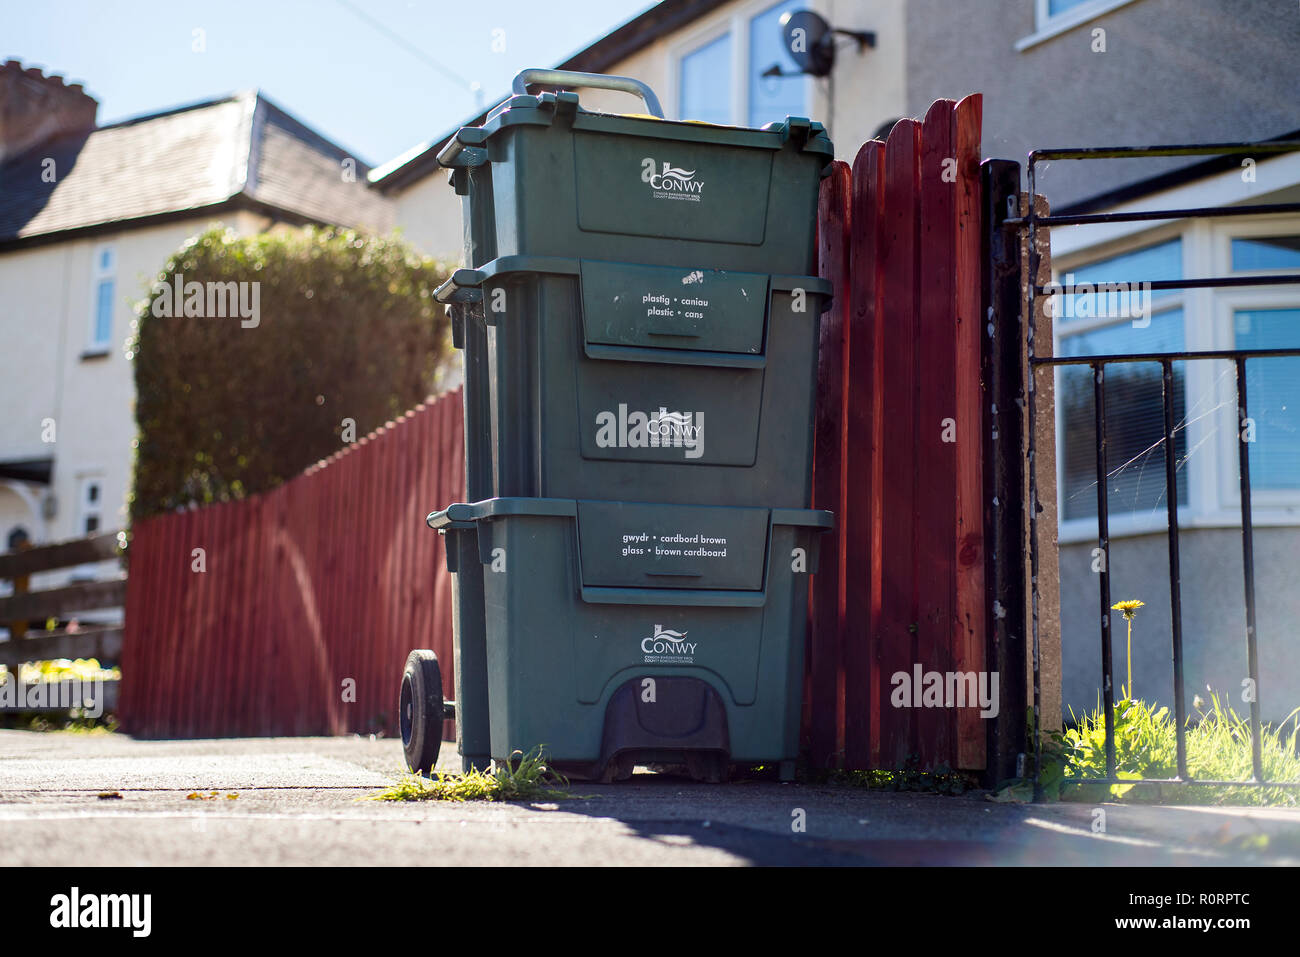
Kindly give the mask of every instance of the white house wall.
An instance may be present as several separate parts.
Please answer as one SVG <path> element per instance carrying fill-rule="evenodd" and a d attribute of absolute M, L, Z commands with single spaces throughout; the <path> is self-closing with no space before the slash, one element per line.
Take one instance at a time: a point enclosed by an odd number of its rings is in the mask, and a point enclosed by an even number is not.
<path fill-rule="evenodd" d="M 403 238 L 424 253 L 445 261 L 460 263 L 462 258 L 461 197 L 456 194 L 446 178 L 446 171 L 437 171 L 412 185 L 396 197 L 396 221 Z"/>
<path fill-rule="evenodd" d="M 99 474 L 103 483 L 102 530 L 119 529 L 125 526 L 135 425 L 133 367 L 123 352 L 134 316 L 132 304 L 143 298 L 167 258 L 189 237 L 211 225 L 210 220 L 197 218 L 165 225 L 55 243 L 0 254 L 0 341 L 8 344 L 0 360 L 0 406 L 9 411 L 0 418 L 0 459 L 55 458 L 51 490 L 56 503 L 53 518 L 34 523 L 30 501 L 46 494 L 42 486 L 26 485 L 23 490 L 0 486 L 0 534 L 6 537 L 15 524 L 27 528 L 35 543 L 78 537 L 78 480 L 85 475 Z M 111 342 L 106 357 L 82 358 L 90 339 L 93 255 L 102 244 L 112 243 L 116 256 L 115 304 Z M 244 235 L 262 228 L 263 219 L 247 212 L 226 216 L 225 223 Z M 54 420 L 54 443 L 42 442 L 43 422 Z"/>

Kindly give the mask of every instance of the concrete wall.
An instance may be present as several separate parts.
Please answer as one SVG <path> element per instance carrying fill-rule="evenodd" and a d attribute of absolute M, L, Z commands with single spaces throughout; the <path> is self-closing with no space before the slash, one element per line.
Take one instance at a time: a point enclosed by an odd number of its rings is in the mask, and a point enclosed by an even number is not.
<path fill-rule="evenodd" d="M 92 472 L 101 476 L 103 495 L 101 527 L 105 531 L 124 527 L 135 433 L 133 368 L 123 351 L 134 317 L 132 303 L 145 297 L 161 266 L 185 239 L 211 225 L 206 218 L 46 245 L 0 254 L 0 363 L 0 442 L 0 459 L 55 458 L 51 489 L 56 504 L 53 519 L 41 518 L 40 501 L 48 491 L 37 485 L 0 484 L 0 551 L 15 524 L 27 529 L 35 543 L 78 537 L 78 479 Z M 85 357 L 91 329 L 93 257 L 103 243 L 112 243 L 117 257 L 112 341 L 105 356 Z M 225 223 L 243 234 L 264 228 L 262 218 L 239 212 Z M 43 420 L 54 419 L 54 443 L 43 442 Z"/>
<path fill-rule="evenodd" d="M 1092 145 L 1146 145 L 1169 142 L 1206 143 L 1271 138 L 1300 127 L 1295 98 L 1300 85 L 1300 6 L 1280 0 L 1137 0 L 1018 52 L 1016 42 L 1035 34 L 1034 0 L 911 0 L 906 6 L 908 112 L 919 117 L 934 98 L 984 92 L 984 155 L 1023 161 L 1033 148 Z M 1038 187 L 1055 207 L 1188 161 L 1184 159 L 1163 163 L 1150 159 L 1053 164 Z M 1093 29 L 1105 29 L 1106 53 L 1093 53 Z"/>

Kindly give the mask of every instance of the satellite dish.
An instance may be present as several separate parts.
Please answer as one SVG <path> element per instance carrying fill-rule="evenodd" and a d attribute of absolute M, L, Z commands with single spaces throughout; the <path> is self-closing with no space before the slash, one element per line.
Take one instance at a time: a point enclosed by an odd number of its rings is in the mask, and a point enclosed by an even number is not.
<path fill-rule="evenodd" d="M 831 26 L 824 18 L 814 12 L 804 10 L 785 13 L 780 19 L 786 50 L 803 73 L 819 77 L 829 76 L 833 65 L 835 53 Z"/>

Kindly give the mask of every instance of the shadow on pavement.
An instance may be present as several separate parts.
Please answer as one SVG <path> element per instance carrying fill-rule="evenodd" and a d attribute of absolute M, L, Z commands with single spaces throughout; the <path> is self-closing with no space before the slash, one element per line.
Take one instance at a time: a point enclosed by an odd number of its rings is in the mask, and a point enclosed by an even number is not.
<path fill-rule="evenodd" d="M 831 785 L 784 785 L 755 781 L 709 786 L 669 774 L 639 774 L 631 781 L 606 786 L 574 781 L 569 791 L 586 798 L 548 805 L 553 811 L 619 821 L 634 836 L 666 846 L 693 846 L 719 849 L 753 866 L 1158 866 L 1223 863 L 1222 858 L 1143 840 L 1092 834 L 1084 823 L 1065 823 L 1039 806 L 993 804 L 974 796 L 953 797 L 924 793 L 874 791 Z M 791 828 L 792 810 L 804 810 L 806 831 L 800 833 Z"/>

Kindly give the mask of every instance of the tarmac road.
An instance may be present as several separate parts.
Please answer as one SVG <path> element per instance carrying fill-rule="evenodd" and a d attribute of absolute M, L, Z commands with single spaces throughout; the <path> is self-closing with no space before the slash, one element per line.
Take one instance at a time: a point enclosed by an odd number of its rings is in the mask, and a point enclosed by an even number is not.
<path fill-rule="evenodd" d="M 392 739 L 322 738 L 141 741 L 122 736 L 0 730 L 0 865 L 737 865 L 1150 864 L 1297 863 L 1284 849 L 1233 857 L 1221 850 L 1228 838 L 1262 832 L 1280 836 L 1272 847 L 1300 848 L 1300 811 L 1105 806 L 1106 833 L 1094 833 L 1095 807 L 1086 804 L 1012 805 L 991 803 L 979 795 L 954 797 L 760 781 L 707 785 L 668 775 L 639 772 L 627 783 L 604 785 L 576 782 L 570 790 L 586 798 L 545 804 L 378 802 L 365 799 L 402 769 L 401 745 Z M 459 768 L 454 744 L 446 744 L 441 759 L 447 770 Z M 221 792 L 214 800 L 189 800 L 187 794 Z M 801 816 L 807 825 L 802 833 L 792 827 Z"/>

